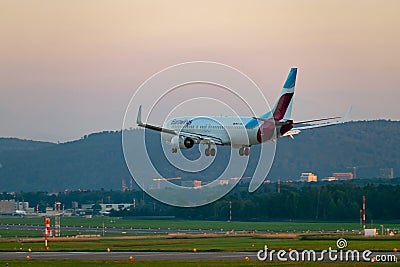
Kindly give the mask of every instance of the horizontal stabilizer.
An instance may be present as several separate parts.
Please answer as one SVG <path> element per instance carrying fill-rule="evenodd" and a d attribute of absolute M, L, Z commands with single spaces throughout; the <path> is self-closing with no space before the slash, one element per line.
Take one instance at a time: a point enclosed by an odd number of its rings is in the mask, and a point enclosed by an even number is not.
<path fill-rule="evenodd" d="M 305 124 L 313 122 L 317 122 L 330 120 L 342 118 L 339 115 L 338 117 L 334 117 L 326 118 L 319 119 L 309 120 L 296 122 L 292 123 L 295 125 L 300 124 Z"/>

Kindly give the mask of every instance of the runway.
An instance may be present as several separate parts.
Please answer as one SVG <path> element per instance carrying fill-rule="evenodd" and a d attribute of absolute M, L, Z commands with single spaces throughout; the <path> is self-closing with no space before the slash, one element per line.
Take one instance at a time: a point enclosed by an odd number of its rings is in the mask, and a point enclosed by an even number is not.
<path fill-rule="evenodd" d="M 196 261 L 219 260 L 245 260 L 246 256 L 250 260 L 258 261 L 256 252 L 175 252 L 0 252 L 0 260 L 25 260 L 29 255 L 31 260 L 97 260 L 128 261 L 131 256 L 136 260 L 155 261 L 175 260 L 182 261 Z M 326 254 L 320 252 L 316 252 L 316 258 L 312 261 L 364 261 L 371 261 L 376 258 L 380 261 L 396 262 L 400 257 L 400 252 L 372 252 L 369 256 L 369 260 L 367 260 L 361 257 L 352 259 L 351 253 L 349 258 L 347 260 L 336 254 L 336 258 L 332 259 Z M 272 260 L 278 262 L 277 256 L 275 253 Z M 286 261 L 294 261 L 294 259 L 288 259 L 286 256 Z M 297 261 L 304 261 L 304 259 L 297 259 Z M 266 260 L 271 262 L 271 259 Z"/>
<path fill-rule="evenodd" d="M 0 252 L 0 260 L 20 260 L 25 259 L 29 255 L 32 260 L 129 260 L 129 256 L 133 256 L 135 260 L 150 260 L 154 261 L 159 260 L 191 260 L 195 261 L 202 260 L 244 260 L 246 256 L 254 260 L 256 259 L 256 252 L 176 252 Z"/>

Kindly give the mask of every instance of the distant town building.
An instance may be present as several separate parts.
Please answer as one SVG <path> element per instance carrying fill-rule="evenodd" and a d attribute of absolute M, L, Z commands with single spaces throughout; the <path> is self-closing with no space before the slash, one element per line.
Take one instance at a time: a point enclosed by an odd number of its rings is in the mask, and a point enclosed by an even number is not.
<path fill-rule="evenodd" d="M 380 178 L 386 178 L 390 179 L 394 178 L 394 172 L 393 168 L 381 168 L 380 171 Z"/>
<path fill-rule="evenodd" d="M 244 185 L 249 184 L 252 178 L 252 177 L 247 176 L 245 177 L 234 177 L 229 179 L 234 183 L 238 183 L 240 185 Z"/>
<path fill-rule="evenodd" d="M 200 180 L 191 180 L 187 181 L 181 181 L 181 186 L 186 187 L 200 188 L 202 185 L 202 181 Z"/>
<path fill-rule="evenodd" d="M 225 179 L 227 180 L 223 179 L 225 180 L 219 180 L 218 183 L 220 185 L 228 185 L 229 184 L 229 180 Z"/>
<path fill-rule="evenodd" d="M 200 188 L 202 184 L 202 181 L 200 180 L 195 180 L 193 181 L 194 187 L 195 188 Z"/>
<path fill-rule="evenodd" d="M 302 173 L 300 177 L 300 180 L 298 181 L 305 182 L 317 182 L 317 176 L 310 172 L 306 172 L 308 173 Z"/>
<path fill-rule="evenodd" d="M 336 172 L 338 173 L 333 173 L 332 176 L 338 180 L 349 180 L 353 179 L 353 173 L 351 172 Z"/>
<path fill-rule="evenodd" d="M 322 181 L 330 181 L 328 182 L 335 181 L 339 180 L 335 177 L 331 176 L 330 177 L 326 177 L 321 180 Z"/>

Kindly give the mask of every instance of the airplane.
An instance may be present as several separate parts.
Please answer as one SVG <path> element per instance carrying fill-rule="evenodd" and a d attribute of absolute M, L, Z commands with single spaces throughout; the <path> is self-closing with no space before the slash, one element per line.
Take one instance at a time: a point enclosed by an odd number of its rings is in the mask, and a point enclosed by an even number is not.
<path fill-rule="evenodd" d="M 215 156 L 216 152 L 215 145 L 230 146 L 239 150 L 239 156 L 250 156 L 250 146 L 263 143 L 269 141 L 274 141 L 278 138 L 285 137 L 295 138 L 293 136 L 304 130 L 323 127 L 330 126 L 346 122 L 351 109 L 351 107 L 344 117 L 334 117 L 301 121 L 295 122 L 291 119 L 291 113 L 296 80 L 297 72 L 297 68 L 291 68 L 289 73 L 278 98 L 272 109 L 259 117 L 220 117 L 198 116 L 187 116 L 174 118 L 166 122 L 163 126 L 159 126 L 143 123 L 141 118 L 142 106 L 139 106 L 137 117 L 137 126 L 156 131 L 162 132 L 162 139 L 172 145 L 172 152 L 177 153 L 178 149 L 190 149 L 196 144 L 207 144 L 205 151 L 205 156 Z M 309 124 L 323 121 L 331 121 L 318 124 Z"/>
<path fill-rule="evenodd" d="M 21 216 L 22 218 L 25 214 L 26 216 L 26 211 L 22 210 L 16 210 L 14 214 L 17 215 Z"/>

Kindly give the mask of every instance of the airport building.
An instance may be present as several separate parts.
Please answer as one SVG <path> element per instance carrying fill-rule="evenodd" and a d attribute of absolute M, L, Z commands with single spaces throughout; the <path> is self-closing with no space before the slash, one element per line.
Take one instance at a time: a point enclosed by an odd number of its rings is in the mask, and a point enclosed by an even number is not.
<path fill-rule="evenodd" d="M 29 202 L 23 201 L 25 202 L 15 202 L 15 210 L 22 210 L 26 211 L 29 210 Z"/>
<path fill-rule="evenodd" d="M 30 208 L 29 206 L 29 202 L 24 202 L 16 201 L 13 199 L 11 200 L 0 200 L 0 214 L 14 214 L 18 211 L 19 212 L 24 212 L 20 214 L 26 215 L 24 214 L 28 213 L 33 214 L 34 212 L 34 208 Z"/>
<path fill-rule="evenodd" d="M 15 212 L 15 204 L 16 206 L 15 200 L 0 200 L 0 214 L 11 214 Z"/>
<path fill-rule="evenodd" d="M 131 203 L 118 203 L 116 204 L 98 204 L 101 208 L 100 213 L 107 213 L 113 210 L 118 211 L 126 209 L 134 205 Z M 80 209 L 77 211 L 78 215 L 85 215 L 92 214 L 93 212 L 93 206 L 96 204 L 82 204 Z"/>

